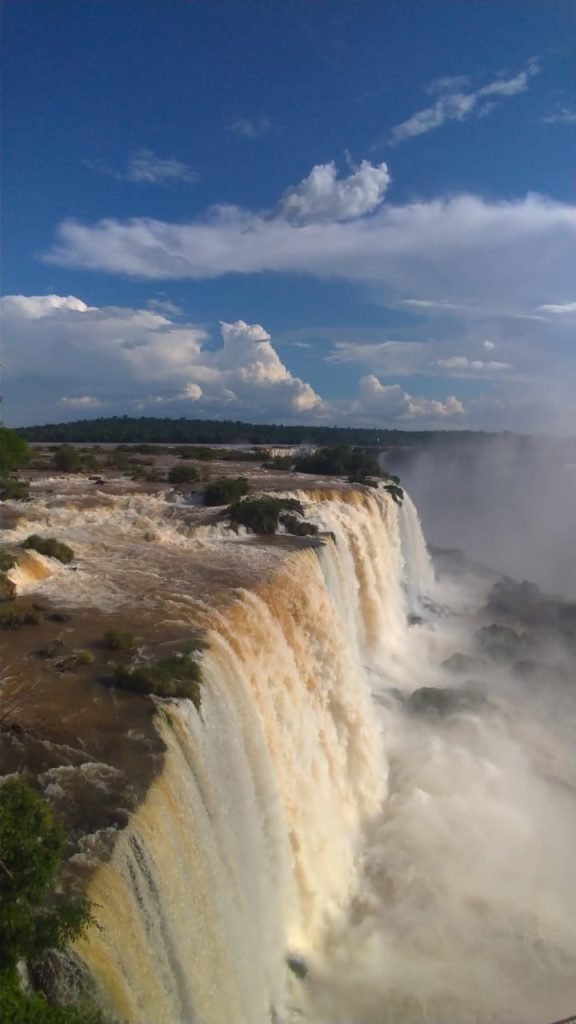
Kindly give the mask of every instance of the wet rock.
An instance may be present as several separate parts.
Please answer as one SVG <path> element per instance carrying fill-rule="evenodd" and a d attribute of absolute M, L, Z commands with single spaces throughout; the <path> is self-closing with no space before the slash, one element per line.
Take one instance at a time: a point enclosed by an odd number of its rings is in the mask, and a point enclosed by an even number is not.
<path fill-rule="evenodd" d="M 307 976 L 309 968 L 303 958 L 299 956 L 289 954 L 286 958 L 287 965 L 294 975 L 301 979 L 305 978 Z"/>
<path fill-rule="evenodd" d="M 472 685 L 463 689 L 424 687 L 417 689 L 411 694 L 406 703 L 407 710 L 414 714 L 443 716 L 475 709 L 485 703 L 485 697 L 479 689 Z"/>
<path fill-rule="evenodd" d="M 467 673 L 476 669 L 483 664 L 482 659 L 476 657 L 458 652 L 453 654 L 442 662 L 442 667 L 453 673 Z"/>
<path fill-rule="evenodd" d="M 527 639 L 515 631 L 512 627 L 495 624 L 477 630 L 476 637 L 477 643 L 481 650 L 494 660 L 501 661 L 511 661 L 525 654 L 529 645 Z"/>

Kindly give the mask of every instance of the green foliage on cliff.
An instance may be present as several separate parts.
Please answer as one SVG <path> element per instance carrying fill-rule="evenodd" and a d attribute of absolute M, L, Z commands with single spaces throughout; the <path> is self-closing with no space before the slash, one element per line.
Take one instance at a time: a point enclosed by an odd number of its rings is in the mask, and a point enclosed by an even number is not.
<path fill-rule="evenodd" d="M 74 552 L 65 544 L 56 540 L 55 538 L 44 538 L 37 535 L 31 535 L 22 542 L 21 546 L 26 549 L 32 549 L 45 556 L 57 559 L 65 564 L 69 564 L 74 558 Z"/>
<path fill-rule="evenodd" d="M 270 535 L 275 534 L 281 522 L 289 533 L 302 536 L 317 533 L 317 529 L 314 525 L 303 522 L 295 513 L 303 514 L 303 505 L 295 499 L 278 498 L 272 495 L 266 495 L 261 497 L 249 498 L 233 503 L 227 511 L 231 522 L 247 527 L 257 534 L 264 535 Z"/>
<path fill-rule="evenodd" d="M 89 902 L 85 898 L 65 896 L 60 890 L 59 877 L 66 840 L 65 832 L 47 803 L 20 776 L 9 776 L 0 785 L 0 1001 L 2 1020 L 6 1024 L 104 1024 L 102 1016 L 97 1009 L 86 1006 L 71 1007 L 53 1006 L 42 993 L 22 990 L 17 970 L 19 960 L 35 964 L 47 950 L 62 950 L 83 931 L 91 919 Z"/>
<path fill-rule="evenodd" d="M 201 668 L 190 654 L 184 653 L 158 661 L 144 662 L 134 665 L 116 665 L 112 683 L 119 688 L 142 694 L 171 698 L 176 697 L 191 699 L 198 708 L 200 704 L 200 685 L 202 681 Z"/>
<path fill-rule="evenodd" d="M 372 455 L 361 449 L 352 448 L 348 445 L 338 445 L 322 448 L 313 454 L 301 456 L 295 460 L 294 467 L 296 471 L 314 475 L 347 476 L 351 482 L 363 483 L 368 477 L 378 477 L 382 475 L 377 459 Z"/>
<path fill-rule="evenodd" d="M 387 484 L 385 489 L 392 497 L 397 504 L 400 505 L 402 504 L 404 497 L 404 492 L 402 488 L 397 485 L 398 484 L 392 483 L 394 484 Z"/>
<path fill-rule="evenodd" d="M 251 488 L 248 480 L 242 476 L 237 478 L 222 478 L 214 481 L 207 485 L 204 492 L 203 499 L 204 505 L 209 506 L 215 506 L 224 505 L 235 501 L 249 493 Z"/>

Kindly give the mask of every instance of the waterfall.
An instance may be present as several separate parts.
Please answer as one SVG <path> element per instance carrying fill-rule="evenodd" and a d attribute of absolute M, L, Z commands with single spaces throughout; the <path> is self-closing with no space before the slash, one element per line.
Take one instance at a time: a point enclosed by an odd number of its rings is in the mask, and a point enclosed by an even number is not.
<path fill-rule="evenodd" d="M 400 524 L 404 557 L 404 582 L 409 613 L 413 615 L 419 615 L 423 609 L 423 598 L 430 597 L 433 591 L 435 582 L 432 562 L 425 542 L 417 509 L 409 494 L 405 491 L 400 518 Z"/>
<path fill-rule="evenodd" d="M 318 538 L 267 544 L 219 526 L 193 526 L 185 509 L 170 509 L 157 498 L 117 499 L 110 508 L 42 512 L 50 532 L 71 531 L 81 556 L 74 595 L 109 606 L 124 587 L 173 618 L 203 627 L 206 637 L 201 710 L 184 700 L 157 700 L 156 721 L 166 746 L 163 768 L 89 884 L 97 922 L 75 946 L 108 1013 L 127 1024 L 510 1024 L 539 1024 L 571 1013 L 576 929 L 565 909 L 576 851 L 573 755 L 575 710 L 560 652 L 558 681 L 525 683 L 502 665 L 474 665 L 477 702 L 447 716 L 414 712 L 409 695 L 420 686 L 441 686 L 449 693 L 468 686 L 441 664 L 454 650 L 470 650 L 479 615 L 478 591 L 463 592 L 458 608 L 471 609 L 469 623 L 445 605 L 441 618 L 433 610 L 434 576 L 417 513 L 408 495 L 400 508 L 383 489 L 327 487 L 295 493 L 308 520 L 320 528 Z M 231 574 L 241 564 L 240 583 L 221 600 L 192 587 L 194 572 Z M 51 595 L 70 584 L 61 573 L 40 584 Z"/>
<path fill-rule="evenodd" d="M 252 591 L 243 590 L 226 610 L 209 615 L 201 717 L 189 702 L 164 702 L 158 719 L 167 748 L 165 769 L 119 839 L 109 863 L 97 872 L 89 892 L 97 909 L 98 926 L 77 947 L 114 1008 L 125 1020 L 148 1024 L 200 1021 L 204 1024 L 253 1024 L 286 1018 L 289 988 L 285 958 L 288 952 L 307 960 L 326 929 L 342 918 L 352 893 L 361 825 L 377 816 L 387 791 L 380 729 L 373 715 L 365 659 L 398 655 L 404 629 L 398 513 L 391 499 L 352 492 L 321 493 L 321 501 L 306 500 L 311 516 L 334 535 L 320 548 L 292 553 L 272 579 Z"/>

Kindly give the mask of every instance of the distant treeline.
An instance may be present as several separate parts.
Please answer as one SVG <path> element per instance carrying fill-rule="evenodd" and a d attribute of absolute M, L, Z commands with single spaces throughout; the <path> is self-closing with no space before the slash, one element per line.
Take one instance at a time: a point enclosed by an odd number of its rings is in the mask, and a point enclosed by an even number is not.
<path fill-rule="evenodd" d="M 373 447 L 422 446 L 430 444 L 450 445 L 470 441 L 488 440 L 495 435 L 474 431 L 411 431 L 340 427 L 269 424 L 251 424 L 239 421 L 121 416 L 107 417 L 56 424 L 19 428 L 18 433 L 29 442 L 80 443 L 95 443 L 222 444 L 268 445 L 273 446 L 306 444 L 326 446 L 339 444 Z"/>

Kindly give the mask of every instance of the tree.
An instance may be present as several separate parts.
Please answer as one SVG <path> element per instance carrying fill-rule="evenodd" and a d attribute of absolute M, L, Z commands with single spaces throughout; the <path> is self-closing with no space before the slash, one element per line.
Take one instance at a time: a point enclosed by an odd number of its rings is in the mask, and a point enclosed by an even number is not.
<path fill-rule="evenodd" d="M 8 476 L 27 464 L 31 456 L 30 450 L 26 441 L 13 430 L 4 426 L 0 426 L 0 476 Z"/>
<path fill-rule="evenodd" d="M 17 970 L 18 962 L 24 960 L 34 965 L 48 949 L 62 950 L 82 932 L 91 919 L 89 902 L 85 898 L 65 896 L 56 889 L 67 835 L 48 805 L 22 777 L 10 776 L 0 784 L 0 1000 L 4 1019 L 12 1024 L 79 1024 L 83 1020 L 103 1024 L 101 1016 L 96 1009 L 52 1006 L 41 993 L 22 991 Z"/>

